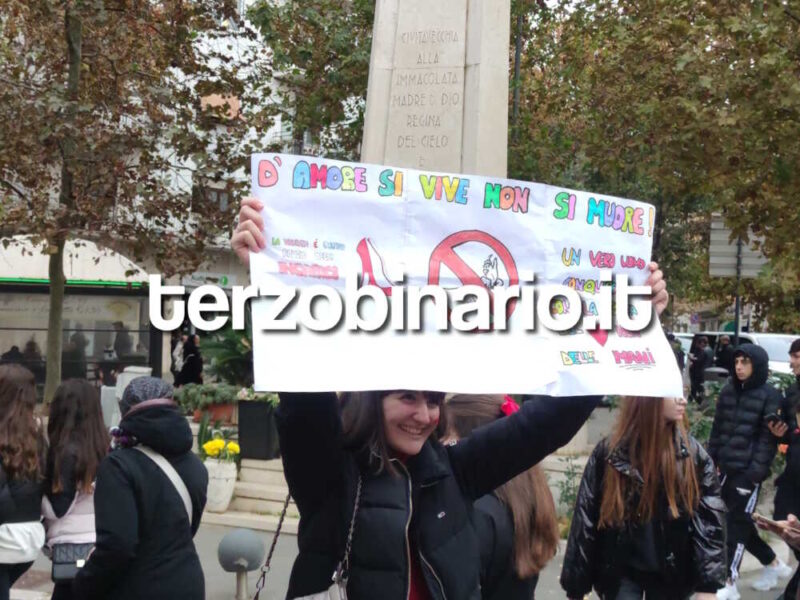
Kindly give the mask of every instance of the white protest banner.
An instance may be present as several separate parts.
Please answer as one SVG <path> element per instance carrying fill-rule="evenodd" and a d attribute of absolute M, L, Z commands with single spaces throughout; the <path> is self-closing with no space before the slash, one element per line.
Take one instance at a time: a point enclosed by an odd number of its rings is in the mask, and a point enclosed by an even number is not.
<path fill-rule="evenodd" d="M 674 356 L 654 315 L 652 326 L 639 332 L 612 324 L 612 275 L 626 275 L 632 285 L 642 286 L 648 277 L 655 209 L 646 203 L 521 181 L 421 171 L 288 155 L 261 154 L 252 156 L 252 194 L 262 202 L 267 248 L 251 257 L 251 283 L 271 296 L 253 302 L 255 387 L 262 391 L 415 389 L 470 393 L 629 394 L 652 396 L 682 396 L 682 383 Z M 450 291 L 450 303 L 422 302 L 422 320 L 415 332 L 420 290 L 435 294 L 431 285 Z M 644 318 L 651 307 L 641 296 L 630 299 L 630 313 Z M 562 322 L 570 317 L 579 324 L 566 331 L 551 331 L 550 317 Z M 567 288 L 571 295 L 552 300 L 550 292 Z M 356 293 L 373 295 L 364 301 L 348 302 Z M 298 298 L 276 316 L 297 289 Z M 605 315 L 603 328 L 598 328 L 598 317 Z"/>

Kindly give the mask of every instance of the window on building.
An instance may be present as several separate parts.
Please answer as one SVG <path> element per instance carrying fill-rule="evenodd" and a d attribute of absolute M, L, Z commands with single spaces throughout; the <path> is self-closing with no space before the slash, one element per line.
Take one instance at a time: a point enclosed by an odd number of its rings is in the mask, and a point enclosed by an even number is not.
<path fill-rule="evenodd" d="M 68 291 L 64 297 L 62 350 L 61 357 L 62 379 L 85 378 L 98 384 L 114 385 L 116 374 L 129 365 L 147 366 L 151 361 L 149 310 L 147 296 L 102 295 Z M 23 364 L 33 372 L 38 385 L 44 385 L 47 370 L 46 349 L 49 308 L 49 295 L 44 292 L 3 292 L 0 296 L 0 362 L 15 362 Z"/>

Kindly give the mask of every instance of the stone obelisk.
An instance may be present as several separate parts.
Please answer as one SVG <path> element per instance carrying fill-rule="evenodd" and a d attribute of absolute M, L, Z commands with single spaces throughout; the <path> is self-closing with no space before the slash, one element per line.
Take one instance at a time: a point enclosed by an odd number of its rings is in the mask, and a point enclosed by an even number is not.
<path fill-rule="evenodd" d="M 510 0 L 377 0 L 372 47 L 361 161 L 405 167 L 505 177 L 507 163 Z"/>

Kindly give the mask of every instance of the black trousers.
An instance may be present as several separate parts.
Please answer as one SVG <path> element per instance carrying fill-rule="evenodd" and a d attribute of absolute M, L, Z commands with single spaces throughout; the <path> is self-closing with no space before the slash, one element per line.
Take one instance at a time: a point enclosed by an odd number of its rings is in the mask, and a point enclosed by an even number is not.
<path fill-rule="evenodd" d="M 687 600 L 691 596 L 685 596 L 682 598 L 675 596 L 674 590 L 669 589 L 662 577 L 658 575 L 638 572 L 634 572 L 628 574 L 622 578 L 619 588 L 615 594 L 603 596 L 603 600 Z"/>
<path fill-rule="evenodd" d="M 776 520 L 785 520 L 789 514 L 800 515 L 800 489 L 790 481 L 784 481 L 783 484 L 778 486 L 777 492 L 775 498 L 775 504 L 773 518 Z M 795 571 L 784 591 L 783 598 L 790 600 L 795 600 L 800 582 L 800 565 Z M 800 551 L 792 549 L 796 558 L 800 561 Z M 782 477 L 786 477 L 785 473 Z"/>
<path fill-rule="evenodd" d="M 55 584 L 51 600 L 72 600 L 74 596 L 72 590 L 72 582 L 61 582 Z"/>
<path fill-rule="evenodd" d="M 728 510 L 727 515 L 727 548 L 731 581 L 737 581 L 739 573 L 739 568 L 746 550 L 755 556 L 762 565 L 768 565 L 774 561 L 777 556 L 767 543 L 762 540 L 755 525 L 752 520 L 752 514 L 757 504 L 760 485 L 748 482 L 738 474 L 728 474 L 723 478 L 722 496 Z"/>
<path fill-rule="evenodd" d="M 33 561 L 28 563 L 0 564 L 0 600 L 9 600 L 10 590 L 11 586 L 33 565 Z"/>
<path fill-rule="evenodd" d="M 691 385 L 690 390 L 689 400 L 693 400 L 699 404 L 704 400 L 705 392 L 703 379 L 693 379 L 689 380 Z"/>

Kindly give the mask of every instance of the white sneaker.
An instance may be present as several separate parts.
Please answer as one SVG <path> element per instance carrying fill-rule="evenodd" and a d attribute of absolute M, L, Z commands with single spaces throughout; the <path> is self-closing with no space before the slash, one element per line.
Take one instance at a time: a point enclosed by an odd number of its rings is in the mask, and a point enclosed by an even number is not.
<path fill-rule="evenodd" d="M 729 583 L 731 584 L 726 584 L 724 588 L 719 589 L 716 594 L 717 600 L 740 600 L 741 596 L 738 591 L 735 583 Z"/>
<path fill-rule="evenodd" d="M 777 587 L 778 581 L 778 577 L 774 567 L 767 566 L 762 568 L 760 576 L 752 582 L 751 587 L 758 591 L 767 591 Z"/>
<path fill-rule="evenodd" d="M 778 578 L 785 579 L 789 578 L 793 573 L 793 568 L 781 560 L 777 559 L 778 564 L 775 566 L 771 566 L 767 568 L 773 569 L 776 574 Z"/>
<path fill-rule="evenodd" d="M 776 566 L 769 565 L 763 568 L 760 577 L 752 583 L 753 589 L 760 591 L 767 591 L 772 589 L 778 585 L 778 578 L 788 578 L 793 572 L 791 567 L 779 559 Z"/>

